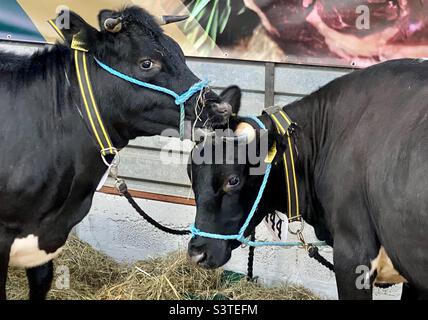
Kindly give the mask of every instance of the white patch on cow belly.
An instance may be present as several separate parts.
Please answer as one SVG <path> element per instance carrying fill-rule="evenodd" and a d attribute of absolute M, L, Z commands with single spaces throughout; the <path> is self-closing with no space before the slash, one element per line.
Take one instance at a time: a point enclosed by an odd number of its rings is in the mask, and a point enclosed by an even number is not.
<path fill-rule="evenodd" d="M 376 259 L 371 262 L 372 269 L 371 267 L 371 274 L 372 276 L 376 270 L 377 274 L 375 279 L 373 283 L 384 284 L 393 284 L 402 283 L 408 281 L 403 277 L 402 277 L 394 267 L 391 261 L 384 248 L 385 247 L 381 247 L 378 255 Z"/>
<path fill-rule="evenodd" d="M 57 250 L 56 252 L 48 254 L 45 250 L 40 250 L 38 240 L 38 236 L 30 235 L 25 238 L 21 238 L 15 239 L 12 245 L 10 253 L 10 258 L 9 265 L 14 267 L 25 268 L 30 268 L 42 265 L 56 257 L 61 251 L 62 247 Z"/>

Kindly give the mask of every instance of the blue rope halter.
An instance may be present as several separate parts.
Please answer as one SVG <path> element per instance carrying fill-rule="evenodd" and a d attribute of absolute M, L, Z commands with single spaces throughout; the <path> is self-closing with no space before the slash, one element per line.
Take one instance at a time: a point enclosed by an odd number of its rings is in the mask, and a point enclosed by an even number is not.
<path fill-rule="evenodd" d="M 180 139 L 184 140 L 185 108 L 185 103 L 190 99 L 197 93 L 207 87 L 209 82 L 205 80 L 197 83 L 190 87 L 187 91 L 180 95 L 173 91 L 169 89 L 136 79 L 120 72 L 103 63 L 94 57 L 95 60 L 99 66 L 109 73 L 121 79 L 131 83 L 145 88 L 163 93 L 172 96 L 175 100 L 175 104 L 180 107 Z"/>
<path fill-rule="evenodd" d="M 301 242 L 267 242 L 252 241 L 245 237 L 244 234 L 248 227 L 256 212 L 266 187 L 271 171 L 272 167 L 272 163 L 268 163 L 264 175 L 263 181 L 259 190 L 258 194 L 249 214 L 238 234 L 234 235 L 226 235 L 211 233 L 204 232 L 196 228 L 194 224 L 191 226 L 190 230 L 193 237 L 199 236 L 202 237 L 220 240 L 236 240 L 246 245 L 254 247 L 265 246 L 277 246 L 292 247 L 301 246 L 304 244 Z M 250 116 L 246 118 L 253 120 L 262 130 L 266 130 L 265 126 L 261 120 L 254 116 Z M 325 245 L 325 242 L 316 242 L 311 244 L 316 246 Z"/>

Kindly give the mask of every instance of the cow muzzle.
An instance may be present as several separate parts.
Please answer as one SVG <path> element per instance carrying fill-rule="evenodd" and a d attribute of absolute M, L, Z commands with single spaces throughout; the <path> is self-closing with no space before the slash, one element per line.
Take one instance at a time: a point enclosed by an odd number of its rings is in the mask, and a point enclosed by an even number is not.
<path fill-rule="evenodd" d="M 209 126 L 215 129 L 216 128 L 223 126 L 227 123 L 229 119 L 232 115 L 232 107 L 229 103 L 222 101 L 216 93 L 209 89 L 204 93 L 204 100 L 203 102 L 205 107 L 203 111 L 208 120 L 205 126 Z"/>
<path fill-rule="evenodd" d="M 200 237 L 197 237 L 190 240 L 188 247 L 188 256 L 189 262 L 200 267 L 207 269 L 215 269 L 220 267 L 227 263 L 230 260 L 231 256 L 232 249 L 229 241 L 209 239 L 205 239 Z"/>

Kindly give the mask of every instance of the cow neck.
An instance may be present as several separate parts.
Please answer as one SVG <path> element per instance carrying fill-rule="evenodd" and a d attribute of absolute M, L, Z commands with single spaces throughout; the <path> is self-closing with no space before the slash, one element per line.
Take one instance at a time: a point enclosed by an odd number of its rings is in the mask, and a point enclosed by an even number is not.
<path fill-rule="evenodd" d="M 74 67 L 80 95 L 83 103 L 83 108 L 76 105 L 83 120 L 94 138 L 96 143 L 99 147 L 102 159 L 106 166 L 110 167 L 112 161 L 119 151 L 118 149 L 114 147 L 112 141 L 104 123 L 102 116 L 95 97 L 89 73 L 88 62 L 88 50 L 85 46 L 84 42 L 80 40 L 79 33 L 73 36 L 71 44 L 71 52 L 72 56 L 71 61 L 74 62 Z M 65 41 L 65 37 L 62 31 L 58 28 L 53 20 L 49 20 L 48 22 L 63 41 Z M 70 80 L 68 77 L 66 69 L 66 77 L 69 85 L 71 86 Z"/>
<path fill-rule="evenodd" d="M 75 69 L 79 90 L 83 103 L 83 110 L 80 110 L 82 116 L 87 126 L 90 130 L 96 141 L 103 159 L 107 166 L 111 162 L 106 160 L 106 156 L 114 156 L 118 154 L 118 149 L 114 147 L 112 141 L 104 123 L 100 110 L 98 107 L 91 81 L 89 73 L 87 52 L 83 49 L 72 45 Z"/>
<path fill-rule="evenodd" d="M 301 217 L 301 210 L 300 201 L 301 195 L 297 170 L 297 148 L 294 137 L 294 129 L 296 125 L 287 114 L 278 108 L 268 108 L 260 118 L 270 133 L 275 132 L 282 136 L 286 145 L 285 151 L 281 154 L 276 154 L 276 150 L 273 153 L 271 147 L 271 154 L 277 156 L 272 170 L 273 171 L 267 188 L 275 191 L 270 192 L 270 190 L 266 192 L 262 207 L 264 206 L 263 215 L 270 213 L 276 210 L 286 213 L 288 218 L 289 222 L 300 221 Z M 274 147 L 272 148 L 278 149 L 275 142 L 268 143 Z M 280 194 L 280 197 L 270 195 L 277 195 Z"/>
<path fill-rule="evenodd" d="M 282 161 L 280 162 L 274 163 L 269 181 L 266 190 L 265 195 L 260 204 L 259 208 L 259 212 L 260 216 L 257 222 L 257 224 L 259 223 L 270 214 L 278 211 L 284 213 L 288 213 L 287 192 L 288 192 L 285 181 L 285 173 L 283 169 Z M 274 125 L 272 130 L 275 130 Z"/>
<path fill-rule="evenodd" d="M 297 149 L 294 130 L 297 126 L 285 112 L 281 109 L 270 113 L 269 116 L 273 121 L 279 135 L 281 135 L 286 144 L 286 148 L 282 155 L 282 166 L 284 171 L 284 175 L 286 187 L 287 203 L 287 214 L 289 222 L 300 221 L 301 217 L 300 207 L 299 190 L 297 175 Z"/>
<path fill-rule="evenodd" d="M 317 195 L 316 182 L 316 177 L 322 176 L 322 166 L 320 161 L 325 157 L 326 148 L 324 146 L 328 138 L 328 105 L 320 92 L 316 92 L 302 99 L 284 107 L 283 110 L 297 123 L 298 127 L 296 142 L 299 152 L 299 159 L 297 165 L 297 171 L 299 182 L 299 189 L 302 194 L 301 199 L 301 210 L 302 218 L 314 227 L 318 238 L 322 240 L 328 241 L 330 236 L 327 227 L 324 209 L 320 203 Z"/>

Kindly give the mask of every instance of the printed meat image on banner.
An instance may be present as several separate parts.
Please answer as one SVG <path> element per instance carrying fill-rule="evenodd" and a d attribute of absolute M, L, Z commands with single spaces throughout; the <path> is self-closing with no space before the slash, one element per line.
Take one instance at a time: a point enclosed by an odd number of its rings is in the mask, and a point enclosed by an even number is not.
<path fill-rule="evenodd" d="M 0 3 L 0 39 L 6 40 L 55 42 L 57 37 L 46 21 L 55 16 L 58 8 L 68 7 L 83 16 L 97 28 L 97 14 L 101 8 L 119 8 L 125 5 L 139 5 L 154 15 L 190 15 L 189 19 L 185 22 L 166 27 L 165 31 L 180 43 L 186 55 L 193 56 L 307 64 L 364 67 L 386 60 L 405 57 L 412 58 L 428 58 L 428 0 L 156 0 L 104 0 L 91 2 L 80 0 L 46 0 L 42 2 L 30 0 L 5 0 Z"/>
<path fill-rule="evenodd" d="M 194 45 L 201 50 L 208 50 L 202 40 L 208 35 L 227 56 L 244 59 L 269 61 L 364 67 L 385 60 L 404 57 L 417 58 L 428 57 L 428 0 L 422 0 L 244 0 L 192 1 L 183 1 L 206 32 L 205 36 L 200 34 L 193 41 Z"/>

